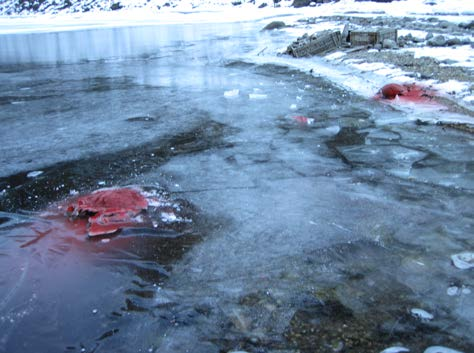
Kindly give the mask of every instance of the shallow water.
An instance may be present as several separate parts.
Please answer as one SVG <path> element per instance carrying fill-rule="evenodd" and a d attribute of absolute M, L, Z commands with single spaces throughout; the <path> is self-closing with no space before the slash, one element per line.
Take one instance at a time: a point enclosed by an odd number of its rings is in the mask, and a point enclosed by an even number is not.
<path fill-rule="evenodd" d="M 258 40 L 282 42 L 278 35 L 255 32 L 257 23 L 221 27 L 181 27 L 177 41 L 170 35 L 148 47 L 146 43 L 157 33 L 154 27 L 131 30 L 145 38 L 140 48 L 129 52 L 91 51 L 90 57 L 72 54 L 65 59 L 49 52 L 47 61 L 33 53 L 31 57 L 44 63 L 8 63 L 0 67 L 0 140 L 0 250 L 3 273 L 0 283 L 0 350 L 7 352 L 39 351 L 128 352 L 224 352 L 241 349 L 250 352 L 379 352 L 390 346 L 405 346 L 418 353 L 432 345 L 444 345 L 467 353 L 473 350 L 474 317 L 471 270 L 460 270 L 452 265 L 450 255 L 473 249 L 474 207 L 474 137 L 465 132 L 415 122 L 426 114 L 448 114 L 443 112 L 413 113 L 355 96 L 320 78 L 276 65 L 254 65 L 247 54 L 254 51 Z M 193 220 L 182 229 L 165 228 L 124 230 L 106 242 L 88 240 L 76 225 L 55 212 L 54 203 L 74 194 L 115 185 L 148 185 L 164 187 Z M 433 315 L 433 319 L 423 321 L 411 314 L 411 309 L 422 309 Z M 111 36 L 118 43 L 126 37 L 123 30 Z M 159 27 L 169 34 L 177 30 Z M 301 116 L 314 120 L 305 124 Z"/>

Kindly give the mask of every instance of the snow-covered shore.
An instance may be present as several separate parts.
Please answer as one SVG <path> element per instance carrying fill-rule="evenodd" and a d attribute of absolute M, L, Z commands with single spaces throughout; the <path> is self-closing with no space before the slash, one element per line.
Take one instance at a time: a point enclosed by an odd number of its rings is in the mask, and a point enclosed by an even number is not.
<path fill-rule="evenodd" d="M 230 1 L 218 0 L 175 1 L 153 0 L 143 4 L 130 0 L 120 2 L 122 8 L 116 11 L 104 11 L 112 2 L 98 0 L 93 2 L 93 8 L 86 12 L 73 12 L 73 7 L 60 11 L 50 6 L 40 13 L 23 12 L 19 15 L 0 17 L 0 34 L 43 32 L 50 32 L 94 28 L 184 23 L 258 21 L 263 24 L 275 20 L 283 20 L 287 27 L 278 30 L 280 35 L 288 38 L 288 43 L 305 33 L 312 33 L 329 28 L 341 28 L 343 21 L 335 16 L 346 17 L 412 19 L 416 25 L 417 21 L 431 21 L 434 25 L 435 30 L 428 31 L 421 28 L 404 29 L 401 22 L 399 27 L 399 35 L 411 35 L 422 39 L 429 35 L 435 36 L 441 34 L 449 38 L 458 36 L 464 42 L 460 45 L 432 47 L 423 42 L 410 47 L 390 50 L 398 54 L 411 52 L 415 60 L 424 57 L 434 58 L 440 67 L 461 67 L 467 74 L 461 77 L 426 77 L 410 68 L 398 66 L 381 59 L 380 62 L 349 57 L 344 51 L 338 51 L 322 57 L 295 59 L 281 53 L 286 47 L 277 47 L 270 42 L 262 42 L 254 51 L 251 59 L 257 62 L 273 62 L 307 70 L 326 77 L 337 84 L 370 98 L 382 85 L 389 82 L 404 83 L 416 81 L 420 84 L 433 87 L 441 96 L 450 100 L 472 112 L 474 108 L 474 83 L 472 79 L 474 71 L 474 3 L 463 0 L 405 0 L 388 3 L 349 0 L 320 4 L 311 7 L 297 8 L 291 7 L 292 1 L 282 0 L 279 7 L 261 5 L 266 1 L 244 2 L 236 7 Z M 461 33 L 454 33 L 454 29 L 461 24 L 467 26 L 468 30 Z M 5 14 L 5 10 L 11 2 L 5 2 L 1 13 Z"/>

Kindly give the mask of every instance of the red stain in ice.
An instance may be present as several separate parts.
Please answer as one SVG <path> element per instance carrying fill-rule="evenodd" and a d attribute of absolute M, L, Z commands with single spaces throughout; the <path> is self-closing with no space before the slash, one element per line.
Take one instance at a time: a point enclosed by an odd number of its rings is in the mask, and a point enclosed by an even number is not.
<path fill-rule="evenodd" d="M 314 121 L 314 119 L 303 116 L 293 116 L 292 118 L 299 123 L 303 124 L 308 125 L 312 124 Z"/>
<path fill-rule="evenodd" d="M 429 103 L 439 104 L 434 100 L 435 96 L 435 92 L 427 87 L 422 86 L 414 83 L 412 84 L 399 84 L 391 83 L 382 87 L 379 92 L 375 95 L 374 99 L 392 100 L 396 100 L 400 102 L 405 102 L 420 103 L 424 104 Z"/>

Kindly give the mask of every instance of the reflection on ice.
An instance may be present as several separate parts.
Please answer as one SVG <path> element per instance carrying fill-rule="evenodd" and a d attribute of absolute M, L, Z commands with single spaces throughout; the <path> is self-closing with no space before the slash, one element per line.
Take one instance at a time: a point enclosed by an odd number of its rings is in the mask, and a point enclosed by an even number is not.
<path fill-rule="evenodd" d="M 92 352 L 105 342 L 111 347 L 119 347 L 131 340 L 126 336 L 113 340 L 132 315 L 150 314 L 156 304 L 155 297 L 156 289 L 169 275 L 169 265 L 181 257 L 200 238 L 189 223 L 176 227 L 176 222 L 161 224 L 157 227 L 125 230 L 109 242 L 86 240 L 83 220 L 70 220 L 51 211 L 25 217 L 10 213 L 1 212 L 0 237 L 0 266 L 6 270 L 0 284 L 0 351 L 15 352 L 19 349 L 29 351 L 46 346 L 48 350 L 81 349 Z M 172 204 L 169 199 L 164 203 L 160 193 L 161 205 L 172 205 L 173 210 L 186 213 L 191 212 L 190 205 L 176 201 Z M 147 187 L 147 194 L 157 197 L 157 193 Z M 25 339 L 25 332 L 31 332 L 32 336 Z M 140 345 L 150 343 L 140 341 Z"/>
<path fill-rule="evenodd" d="M 215 26 L 211 24 L 204 24 L 196 25 L 166 25 L 89 29 L 70 31 L 55 32 L 53 28 L 50 32 L 28 33 L 0 34 L 0 64 L 58 63 L 74 63 L 85 61 L 124 58 L 130 58 L 140 56 L 151 56 L 166 57 L 170 56 L 170 60 L 174 60 L 180 57 L 180 46 L 195 41 L 209 41 L 217 36 Z M 225 50 L 231 50 L 227 41 L 218 41 L 214 40 L 205 52 L 195 53 L 209 57 Z M 241 31 L 251 25 L 247 24 L 232 23 L 234 24 L 219 25 L 219 32 L 221 36 Z"/>

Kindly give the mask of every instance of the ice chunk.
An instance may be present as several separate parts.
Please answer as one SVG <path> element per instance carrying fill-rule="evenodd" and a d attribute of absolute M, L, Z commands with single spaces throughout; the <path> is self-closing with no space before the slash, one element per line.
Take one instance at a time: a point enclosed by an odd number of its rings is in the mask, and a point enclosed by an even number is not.
<path fill-rule="evenodd" d="M 412 308 L 410 311 L 411 314 L 416 318 L 422 321 L 428 321 L 433 319 L 434 317 L 433 315 L 426 311 L 422 309 L 418 308 Z"/>
<path fill-rule="evenodd" d="M 455 267 L 456 267 L 460 269 L 466 269 L 473 268 L 474 266 L 474 253 L 472 252 L 464 252 L 456 254 L 455 254 L 451 256 L 452 261 Z"/>
<path fill-rule="evenodd" d="M 249 99 L 260 100 L 267 99 L 268 97 L 268 95 L 267 94 L 255 93 L 250 93 L 249 95 Z"/>
<path fill-rule="evenodd" d="M 341 129 L 340 126 L 336 125 L 332 126 L 330 126 L 325 129 L 328 132 L 335 135 L 339 133 Z"/>
<path fill-rule="evenodd" d="M 178 221 L 178 217 L 172 212 L 161 212 L 161 220 L 166 223 L 174 222 Z"/>
<path fill-rule="evenodd" d="M 39 171 L 40 170 L 36 171 L 32 171 L 27 174 L 27 177 L 30 178 L 34 178 L 44 173 L 42 172 L 44 171 Z"/>
<path fill-rule="evenodd" d="M 428 347 L 424 352 L 425 353 L 463 353 L 463 352 L 449 348 L 441 346 L 430 346 L 432 347 Z"/>
<path fill-rule="evenodd" d="M 234 90 L 225 91 L 224 93 L 224 97 L 227 98 L 235 98 L 239 96 L 239 90 L 237 89 L 232 89 Z"/>
<path fill-rule="evenodd" d="M 381 353 L 396 353 L 407 352 L 411 351 L 407 348 L 398 346 L 395 346 L 387 348 L 380 352 Z"/>

